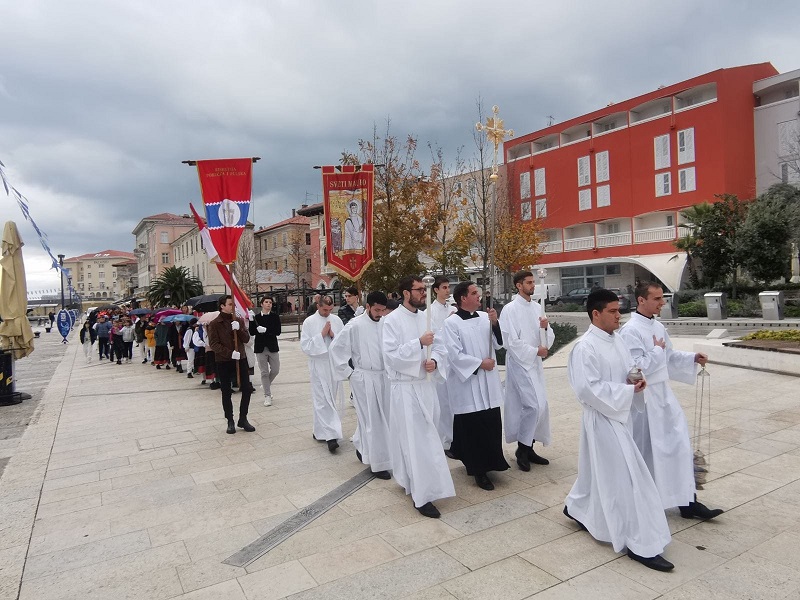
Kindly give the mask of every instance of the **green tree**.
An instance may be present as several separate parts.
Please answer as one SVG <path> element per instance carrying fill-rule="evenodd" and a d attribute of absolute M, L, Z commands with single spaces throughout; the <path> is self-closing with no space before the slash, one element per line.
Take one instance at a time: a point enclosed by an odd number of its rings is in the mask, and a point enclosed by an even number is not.
<path fill-rule="evenodd" d="M 189 298 L 203 294 L 202 284 L 199 279 L 191 275 L 188 269 L 184 267 L 168 267 L 153 281 L 147 294 L 148 303 L 153 307 L 172 305 L 180 306 Z"/>
<path fill-rule="evenodd" d="M 704 202 L 684 209 L 681 214 L 685 221 L 684 226 L 687 231 L 686 235 L 677 239 L 674 244 L 678 249 L 685 252 L 687 256 L 687 265 L 689 269 L 690 282 L 692 287 L 697 288 L 701 286 L 696 263 L 698 258 L 697 253 L 699 240 L 702 236 L 702 228 L 704 221 L 713 211 L 713 205 L 708 202 Z"/>
<path fill-rule="evenodd" d="M 719 200 L 714 203 L 712 211 L 704 218 L 698 234 L 696 253 L 702 261 L 704 283 L 711 288 L 717 283 L 731 279 L 733 300 L 737 297 L 738 268 L 742 263 L 744 252 L 741 236 L 741 229 L 746 218 L 749 204 L 734 195 L 724 194 L 715 196 Z"/>

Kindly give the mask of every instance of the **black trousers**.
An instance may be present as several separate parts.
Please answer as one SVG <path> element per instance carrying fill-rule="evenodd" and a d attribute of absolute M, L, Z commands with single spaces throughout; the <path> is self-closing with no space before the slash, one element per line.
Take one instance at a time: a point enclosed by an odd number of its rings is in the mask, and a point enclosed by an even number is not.
<path fill-rule="evenodd" d="M 453 430 L 453 440 L 450 450 L 464 463 L 468 475 L 484 474 L 490 471 L 502 471 L 510 468 L 503 454 L 501 411 L 499 407 L 471 413 L 454 415 Z"/>
<path fill-rule="evenodd" d="M 98 346 L 99 358 L 101 359 L 104 357 L 109 358 L 110 351 L 110 347 L 109 338 L 98 337 Z"/>
<path fill-rule="evenodd" d="M 216 373 L 221 385 L 222 399 L 222 405 L 226 419 L 233 419 L 232 392 L 231 390 L 232 384 L 236 382 L 236 372 L 238 367 L 240 382 L 241 397 L 240 401 L 239 416 L 240 419 L 245 418 L 248 412 L 251 394 L 251 389 L 249 375 L 249 366 L 243 352 L 239 361 L 216 361 Z"/>

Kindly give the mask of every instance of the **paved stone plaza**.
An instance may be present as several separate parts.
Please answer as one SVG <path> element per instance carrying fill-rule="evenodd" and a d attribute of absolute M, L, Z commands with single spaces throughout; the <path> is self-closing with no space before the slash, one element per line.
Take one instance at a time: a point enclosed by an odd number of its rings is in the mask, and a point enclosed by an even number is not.
<path fill-rule="evenodd" d="M 699 523 L 668 515 L 674 537 L 664 555 L 677 566 L 670 574 L 648 570 L 582 532 L 562 514 L 563 501 L 576 475 L 580 409 L 567 383 L 565 350 L 545 362 L 555 444 L 541 452 L 552 464 L 523 473 L 515 466 L 510 445 L 506 452 L 513 469 L 493 476 L 497 490 L 481 491 L 458 462 L 450 461 L 458 497 L 437 502 L 442 520 L 424 519 L 394 481 L 374 480 L 244 569 L 223 564 L 225 559 L 363 470 L 348 440 L 334 456 L 311 438 L 311 409 L 306 362 L 296 341 L 281 341 L 281 372 L 273 387 L 274 406 L 262 407 L 260 387 L 254 395 L 249 419 L 258 431 L 226 436 L 219 392 L 202 388 L 197 379 L 139 364 L 86 363 L 74 333 L 24 433 L 0 442 L 0 456 L 9 459 L 0 481 L 0 598 L 50 599 L 310 599 L 403 598 L 426 599 L 685 598 L 800 599 L 800 379 L 711 364 L 713 401 L 711 474 L 700 500 L 728 511 L 715 522 Z M 681 384 L 674 386 L 692 421 L 695 389 Z M 347 438 L 355 427 L 354 409 L 348 405 L 343 416 Z M 690 350 L 697 337 L 674 340 L 680 348 Z M 58 343 L 52 336 L 38 344 Z"/>

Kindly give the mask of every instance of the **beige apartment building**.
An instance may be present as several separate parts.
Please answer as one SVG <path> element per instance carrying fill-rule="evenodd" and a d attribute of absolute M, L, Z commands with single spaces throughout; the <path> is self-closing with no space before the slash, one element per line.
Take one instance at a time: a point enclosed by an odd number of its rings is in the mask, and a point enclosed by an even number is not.
<path fill-rule="evenodd" d="M 65 274 L 68 273 L 69 280 L 63 282 L 66 291 L 71 280 L 72 287 L 82 298 L 85 304 L 109 303 L 123 299 L 129 295 L 130 289 L 130 265 L 135 264 L 136 258 L 133 253 L 116 250 L 105 250 L 95 253 L 90 253 L 64 259 L 63 265 Z"/>

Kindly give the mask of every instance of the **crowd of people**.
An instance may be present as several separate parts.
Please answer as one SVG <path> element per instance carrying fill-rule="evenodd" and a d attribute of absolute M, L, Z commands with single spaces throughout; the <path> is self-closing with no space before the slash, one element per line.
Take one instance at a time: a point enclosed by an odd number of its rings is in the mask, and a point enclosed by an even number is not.
<path fill-rule="evenodd" d="M 547 447 L 552 438 L 543 363 L 556 337 L 534 294 L 534 277 L 530 271 L 520 271 L 512 277 L 517 293 L 499 314 L 492 306 L 484 306 L 478 286 L 468 281 L 451 286 L 446 276 L 433 279 L 430 305 L 427 286 L 419 276 L 406 276 L 399 282 L 396 300 L 379 291 L 368 293 L 363 307 L 356 287 L 345 290 L 343 306 L 334 314 L 334 299 L 318 295 L 302 325 L 300 347 L 308 359 L 313 415 L 312 436 L 335 454 L 343 437 L 341 417 L 344 405 L 343 382 L 349 380 L 357 424 L 352 440 L 358 460 L 368 466 L 376 478 L 397 480 L 422 515 L 436 519 L 441 514 L 433 502 L 456 494 L 447 458 L 460 461 L 480 489 L 495 489 L 490 473 L 509 469 L 502 443 L 515 444 L 514 461 L 521 471 L 548 466 L 549 461 L 534 450 L 535 442 Z M 578 475 L 562 512 L 597 539 L 650 568 L 667 572 L 674 566 L 661 555 L 671 538 L 664 510 L 679 507 L 682 518 L 711 520 L 723 512 L 697 502 L 692 451 L 685 416 L 669 385 L 670 378 L 693 384 L 697 366 L 707 363 L 705 354 L 674 351 L 665 327 L 656 318 L 665 303 L 660 285 L 644 282 L 636 287 L 637 310 L 620 332 L 619 298 L 602 287 L 592 291 L 586 303 L 591 325 L 569 354 L 568 378 L 582 409 Z M 273 404 L 272 384 L 280 369 L 278 339 L 282 327 L 270 297 L 261 299 L 260 313 L 245 320 L 237 316 L 231 296 L 222 296 L 217 317 L 201 324 L 196 317 L 170 322 L 133 319 L 128 314 L 100 315 L 84 324 L 80 336 L 90 363 L 95 341 L 100 360 L 131 362 L 134 342 L 141 348 L 142 362 L 201 378 L 201 384 L 220 390 L 228 434 L 256 429 L 247 419 L 253 387 L 250 378 L 258 361 L 265 407 Z M 506 377 L 503 383 L 498 373 L 496 351 L 506 348 Z M 234 418 L 232 392 L 241 391 L 238 419 Z"/>

